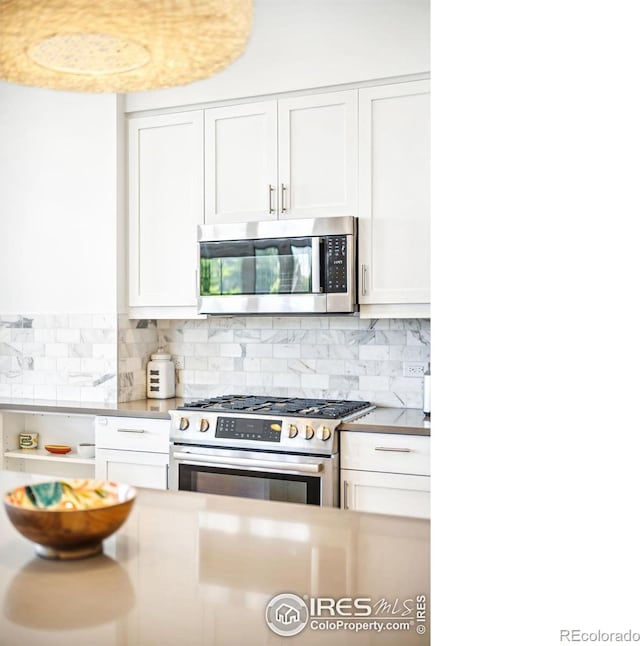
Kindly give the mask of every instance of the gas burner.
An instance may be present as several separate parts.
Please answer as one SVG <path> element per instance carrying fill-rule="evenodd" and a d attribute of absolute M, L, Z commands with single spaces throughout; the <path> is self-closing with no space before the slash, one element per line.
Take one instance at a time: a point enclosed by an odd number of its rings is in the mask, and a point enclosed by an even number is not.
<path fill-rule="evenodd" d="M 369 402 L 361 401 L 276 397 L 269 397 L 246 395 L 229 395 L 195 401 L 186 403 L 177 410 L 182 410 L 223 411 L 251 413 L 263 415 L 295 415 L 301 417 L 335 419 L 343 418 L 372 406 Z"/>

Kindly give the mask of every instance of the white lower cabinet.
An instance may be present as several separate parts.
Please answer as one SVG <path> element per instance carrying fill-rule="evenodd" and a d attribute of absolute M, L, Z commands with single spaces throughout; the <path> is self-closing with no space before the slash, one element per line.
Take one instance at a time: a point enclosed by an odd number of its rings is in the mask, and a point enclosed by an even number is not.
<path fill-rule="evenodd" d="M 96 452 L 96 477 L 141 487 L 160 489 L 168 489 L 169 442 L 170 420 L 123 417 L 97 417 L 95 424 Z"/>
<path fill-rule="evenodd" d="M 425 518 L 430 518 L 430 477 L 388 473 L 344 470 L 341 473 L 341 481 L 344 500 L 342 506 L 346 509 L 351 509 L 359 511 Z"/>
<path fill-rule="evenodd" d="M 341 505 L 343 509 L 430 519 L 430 437 L 398 434 L 349 432 L 341 432 Z"/>
<path fill-rule="evenodd" d="M 96 453 L 96 470 L 97 478 L 118 482 L 126 483 L 134 486 L 158 489 L 168 489 L 168 454 L 120 450 L 98 449 Z"/>

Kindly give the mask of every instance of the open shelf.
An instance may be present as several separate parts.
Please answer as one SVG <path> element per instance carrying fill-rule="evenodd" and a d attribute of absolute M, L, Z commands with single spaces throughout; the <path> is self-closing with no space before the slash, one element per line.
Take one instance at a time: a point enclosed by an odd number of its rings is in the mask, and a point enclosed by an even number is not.
<path fill-rule="evenodd" d="M 85 458 L 79 457 L 77 453 L 73 451 L 66 454 L 52 454 L 43 449 L 17 449 L 15 450 L 9 450 L 4 452 L 4 458 L 13 458 L 29 460 L 43 460 L 55 462 L 55 461 L 79 464 L 95 464 L 95 458 Z"/>
<path fill-rule="evenodd" d="M 36 473 L 53 477 L 84 478 L 93 478 L 95 473 L 95 458 L 79 457 L 77 450 L 77 443 L 94 443 L 93 417 L 68 414 L 33 412 L 3 412 L 0 416 L 0 469 L 22 472 Z M 21 432 L 38 433 L 38 449 L 19 449 L 19 436 Z M 47 444 L 67 445 L 73 450 L 66 454 L 52 454 L 43 449 Z"/>

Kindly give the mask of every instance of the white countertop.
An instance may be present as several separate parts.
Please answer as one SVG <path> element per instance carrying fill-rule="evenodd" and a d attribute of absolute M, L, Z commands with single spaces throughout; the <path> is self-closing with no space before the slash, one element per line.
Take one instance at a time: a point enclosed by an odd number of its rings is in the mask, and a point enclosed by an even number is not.
<path fill-rule="evenodd" d="M 116 403 L 108 403 L 65 401 L 9 398 L 0 398 L 0 410 L 27 412 L 46 412 L 89 415 L 122 416 L 169 419 L 169 411 L 181 406 L 186 400 L 180 398 L 164 399 L 147 399 Z M 430 435 L 431 423 L 420 409 L 393 408 L 377 407 L 374 411 L 351 422 L 343 423 L 338 430 L 346 430 L 370 432 L 405 433 L 411 434 Z"/>
<path fill-rule="evenodd" d="M 25 412 L 62 413 L 85 415 L 123 416 L 165 419 L 169 419 L 169 411 L 183 404 L 184 400 L 180 398 L 164 399 L 146 399 L 129 402 L 112 403 L 98 402 L 87 402 L 67 400 L 49 400 L 43 399 L 9 398 L 0 398 L 0 410 Z"/>
<path fill-rule="evenodd" d="M 431 423 L 422 410 L 416 409 L 410 409 L 378 407 L 371 412 L 351 422 L 342 423 L 339 428 L 344 431 L 380 432 L 425 435 L 430 435 Z"/>
<path fill-rule="evenodd" d="M 45 561 L 35 556 L 33 545 L 16 532 L 3 510 L 0 521 L 0 643 L 15 646 L 63 644 L 67 646 L 136 645 L 172 646 L 207 645 L 231 646 L 316 644 L 429 644 L 428 634 L 417 633 L 423 625 L 410 618 L 408 629 L 382 632 L 311 629 L 310 623 L 298 636 L 285 638 L 272 633 L 265 623 L 265 607 L 274 595 L 285 592 L 314 597 L 367 597 L 375 603 L 383 599 L 400 610 L 406 600 L 414 613 L 416 597 L 429 594 L 430 562 L 430 521 L 184 492 L 169 492 L 140 489 L 130 517 L 117 533 L 104 541 L 105 555 L 78 561 Z M 0 492 L 42 478 L 0 470 Z M 382 616 L 393 616 L 396 623 L 406 620 L 388 609 Z"/>

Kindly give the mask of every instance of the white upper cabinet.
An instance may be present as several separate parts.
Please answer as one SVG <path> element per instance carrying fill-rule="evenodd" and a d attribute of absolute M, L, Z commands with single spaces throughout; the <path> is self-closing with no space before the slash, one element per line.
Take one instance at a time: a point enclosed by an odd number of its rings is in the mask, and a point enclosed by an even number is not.
<path fill-rule="evenodd" d="M 242 222 L 277 218 L 277 109 L 275 100 L 244 105 L 207 109 L 205 113 L 205 219 L 207 223 L 226 222 Z"/>
<path fill-rule="evenodd" d="M 384 307 L 393 306 L 388 312 L 397 316 L 429 316 L 430 290 L 430 219 L 429 202 L 430 88 L 429 81 L 414 81 L 359 90 L 359 233 L 361 314 L 383 315 Z"/>
<path fill-rule="evenodd" d="M 357 197 L 357 91 L 344 91 L 318 95 L 304 96 L 278 101 L 279 200 L 280 218 L 293 218 L 356 215 Z"/>
<path fill-rule="evenodd" d="M 129 301 L 131 318 L 191 318 L 196 316 L 197 225 L 276 219 L 356 215 L 359 222 L 359 300 L 361 317 L 422 317 L 430 315 L 429 117 L 430 97 L 428 79 L 341 91 L 302 95 L 160 115 L 129 118 Z"/>
<path fill-rule="evenodd" d="M 207 224 L 272 219 L 354 215 L 357 207 L 357 91 L 353 90 L 209 109 L 205 111 L 205 217 Z"/>
<path fill-rule="evenodd" d="M 197 260 L 196 227 L 203 222 L 203 114 L 201 110 L 168 115 L 135 118 L 129 119 L 129 296 L 130 314 L 135 317 L 137 308 L 155 307 L 153 315 L 160 317 L 165 306 L 167 316 L 189 315 L 195 313 L 196 299 L 196 273 Z M 137 313 L 143 317 L 146 311 L 140 308 Z"/>

